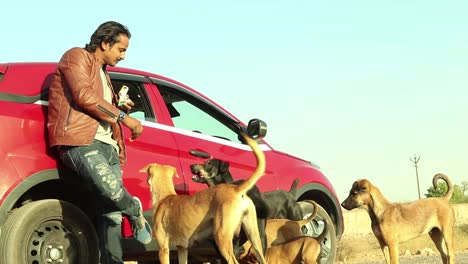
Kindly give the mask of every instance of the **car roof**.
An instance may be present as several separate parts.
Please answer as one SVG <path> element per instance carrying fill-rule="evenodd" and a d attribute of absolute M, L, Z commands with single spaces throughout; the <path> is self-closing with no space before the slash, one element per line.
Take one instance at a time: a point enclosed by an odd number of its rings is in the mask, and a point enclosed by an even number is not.
<path fill-rule="evenodd" d="M 40 91 L 47 89 L 48 84 L 53 74 L 56 70 L 58 63 L 56 62 L 11 62 L 7 63 L 0 63 L 0 75 L 5 74 L 1 79 L 0 92 L 25 95 L 29 95 L 36 94 Z M 192 91 L 196 91 L 190 87 L 170 78 L 157 74 L 145 71 L 122 67 L 108 67 L 107 70 L 111 73 L 113 72 L 139 75 L 166 81 L 176 84 Z"/>

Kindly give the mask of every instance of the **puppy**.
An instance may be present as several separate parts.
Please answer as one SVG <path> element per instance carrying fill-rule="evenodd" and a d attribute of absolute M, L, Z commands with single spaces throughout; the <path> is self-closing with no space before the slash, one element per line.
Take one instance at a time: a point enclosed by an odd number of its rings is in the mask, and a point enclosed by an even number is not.
<path fill-rule="evenodd" d="M 299 264 L 303 263 L 306 264 L 316 264 L 320 263 L 320 255 L 321 249 L 319 241 L 317 239 L 307 236 L 303 236 L 301 237 L 297 237 L 291 240 L 284 243 L 273 246 L 268 249 L 266 256 L 266 261 L 270 264 L 284 264 L 282 263 Z"/>
<path fill-rule="evenodd" d="M 301 228 L 310 222 L 317 216 L 319 209 L 317 203 L 311 200 L 305 200 L 305 202 L 310 202 L 314 207 L 314 212 L 306 219 L 296 221 L 287 219 L 271 219 L 267 220 L 266 228 L 265 230 L 267 238 L 268 247 L 286 242 L 294 238 L 299 237 L 304 235 Z"/>
<path fill-rule="evenodd" d="M 267 218 L 279 218 L 295 220 L 301 220 L 303 217 L 301 208 L 296 199 L 296 190 L 299 180 L 296 178 L 291 187 L 289 192 L 282 190 L 271 191 L 261 194 L 256 186 L 249 194 L 258 208 L 264 212 L 269 211 Z M 233 177 L 229 170 L 229 163 L 218 159 L 210 159 L 202 164 L 192 164 L 191 168 L 193 175 L 192 180 L 195 182 L 207 184 L 208 186 L 212 186 L 223 183 L 232 183 L 237 184 L 243 181 L 243 180 L 234 181 Z M 267 210 L 263 208 L 266 202 Z"/>
<path fill-rule="evenodd" d="M 188 255 L 188 248 L 209 238 L 214 238 L 217 248 L 227 263 L 238 263 L 234 255 L 232 241 L 234 236 L 238 234 L 241 226 L 252 244 L 256 255 L 260 259 L 261 263 L 265 263 L 257 226 L 257 219 L 254 205 L 252 201 L 246 194 L 249 189 L 253 187 L 259 178 L 265 173 L 265 158 L 263 153 L 259 148 L 256 141 L 243 134 L 244 138 L 252 149 L 257 159 L 257 167 L 252 176 L 240 185 L 222 184 L 203 190 L 192 195 L 177 195 L 173 186 L 172 177 L 178 177 L 175 167 L 155 164 L 149 164 L 140 171 L 148 173 L 148 181 L 152 193 L 153 207 L 153 229 L 159 248 L 159 261 L 164 264 L 169 264 L 170 245 L 177 246 L 179 263 L 187 263 Z"/>
<path fill-rule="evenodd" d="M 421 235 L 428 233 L 435 244 L 441 255 L 444 264 L 454 264 L 454 260 L 453 241 L 454 215 L 453 208 L 450 206 L 449 201 L 453 193 L 453 186 L 451 181 L 446 175 L 439 173 L 434 176 L 433 181 L 434 188 L 437 188 L 437 180 L 442 179 L 448 184 L 448 190 L 444 197 L 436 198 L 430 198 L 422 199 L 409 203 L 393 203 L 386 199 L 379 189 L 373 185 L 366 179 L 357 180 L 353 185 L 348 196 L 341 205 L 346 209 L 351 210 L 355 208 L 361 207 L 367 210 L 371 219 L 371 223 L 372 230 L 378 241 L 385 257 L 387 263 L 395 264 L 399 264 L 398 253 L 398 244 Z"/>
<path fill-rule="evenodd" d="M 320 263 L 320 254 L 321 250 L 320 243 L 317 239 L 307 236 L 301 236 L 292 239 L 288 241 L 281 244 L 275 245 L 269 248 L 268 249 L 265 257 L 268 264 L 302 264 L 316 264 Z M 259 263 L 251 251 L 249 251 L 249 255 L 241 259 L 239 262 L 243 264 L 254 264 Z"/>
<path fill-rule="evenodd" d="M 285 219 L 271 219 L 267 221 L 267 226 L 266 230 L 268 238 L 269 246 L 265 255 L 266 261 L 270 264 L 280 264 L 287 263 L 298 264 L 302 263 L 307 264 L 313 264 L 320 263 L 321 243 L 323 243 L 328 230 L 326 226 L 320 235 L 316 238 L 304 236 L 300 228 L 311 221 L 317 216 L 319 208 L 314 201 L 307 200 L 307 202 L 314 204 L 314 213 L 306 219 L 299 221 L 293 221 Z M 259 263 L 253 251 L 252 246 L 245 251 L 248 253 L 241 257 L 240 263 L 249 264 Z"/>
<path fill-rule="evenodd" d="M 314 212 L 306 219 L 296 221 L 287 219 L 271 219 L 267 220 L 266 229 L 265 229 L 267 240 L 267 249 L 275 245 L 281 244 L 298 237 L 304 236 L 302 231 L 302 227 L 313 220 L 317 216 L 319 208 L 318 209 L 317 203 L 311 200 L 304 200 L 310 203 L 314 206 Z M 249 254 L 249 249 L 251 248 L 251 244 L 247 241 L 244 245 L 244 252 L 246 252 L 239 257 L 244 260 Z"/>

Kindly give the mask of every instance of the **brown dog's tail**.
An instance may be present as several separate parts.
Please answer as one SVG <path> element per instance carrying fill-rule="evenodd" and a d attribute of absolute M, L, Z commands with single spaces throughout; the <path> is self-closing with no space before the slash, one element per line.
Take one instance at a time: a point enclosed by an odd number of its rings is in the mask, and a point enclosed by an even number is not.
<path fill-rule="evenodd" d="M 322 247 L 323 247 L 326 240 L 326 237 L 328 233 L 328 225 L 332 225 L 332 223 L 330 223 L 324 220 L 325 224 L 321 234 L 315 238 L 319 243 L 321 246 Z M 301 221 L 305 221 L 306 222 L 300 225 L 302 226 L 308 223 L 314 219 L 317 216 L 320 209 L 317 203 L 311 200 L 303 200 L 306 202 L 312 203 L 314 207 L 314 211 L 313 214 L 306 219 Z M 319 255 L 319 259 L 321 258 Z M 321 262 L 316 262 L 319 263 Z"/>
<path fill-rule="evenodd" d="M 243 138 L 244 138 L 253 151 L 256 158 L 257 164 L 257 166 L 255 170 L 251 176 L 246 180 L 244 182 L 237 186 L 237 189 L 238 193 L 243 194 L 241 195 L 246 194 L 248 190 L 249 190 L 254 186 L 261 176 L 263 176 L 265 172 L 265 157 L 263 152 L 259 147 L 257 142 L 253 139 L 246 135 L 247 134 L 242 133 Z"/>
<path fill-rule="evenodd" d="M 435 175 L 433 179 L 433 186 L 435 190 L 436 190 L 438 186 L 437 183 L 439 179 L 441 179 L 445 181 L 448 187 L 447 193 L 441 198 L 444 198 L 446 200 L 450 200 L 453 194 L 453 185 L 449 177 L 442 173 L 439 173 Z"/>
<path fill-rule="evenodd" d="M 296 221 L 301 227 L 312 221 L 317 215 L 319 210 L 318 204 L 315 201 L 311 200 L 303 200 L 303 202 L 307 202 L 313 205 L 314 207 L 314 212 L 307 218 L 302 220 Z"/>
<path fill-rule="evenodd" d="M 325 223 L 324 228 L 321 234 L 317 237 L 315 239 L 320 243 L 321 247 L 323 247 L 325 242 L 326 242 L 325 239 L 327 235 L 328 231 L 328 227 L 329 223 L 327 221 L 326 224 Z"/>

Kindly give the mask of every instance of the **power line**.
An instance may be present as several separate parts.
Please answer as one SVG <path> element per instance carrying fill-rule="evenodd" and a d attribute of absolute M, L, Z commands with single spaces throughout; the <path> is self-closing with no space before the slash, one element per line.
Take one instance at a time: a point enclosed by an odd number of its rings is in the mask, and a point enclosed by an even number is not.
<path fill-rule="evenodd" d="M 416 172 L 416 179 L 417 183 L 418 195 L 419 199 L 421 199 L 420 190 L 419 182 L 418 169 L 418 163 L 420 159 L 420 156 L 416 156 L 416 154 L 415 153 L 413 158 L 410 158 L 410 162 L 411 160 L 414 164 L 414 165 Z"/>

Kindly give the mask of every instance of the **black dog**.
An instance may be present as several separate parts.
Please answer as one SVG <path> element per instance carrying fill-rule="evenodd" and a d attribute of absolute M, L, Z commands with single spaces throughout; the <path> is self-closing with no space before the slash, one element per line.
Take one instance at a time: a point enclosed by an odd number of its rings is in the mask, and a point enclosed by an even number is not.
<path fill-rule="evenodd" d="M 300 206 L 296 200 L 296 190 L 299 180 L 297 177 L 293 182 L 291 186 L 289 191 L 280 190 L 264 192 L 265 199 L 270 209 L 270 218 L 275 219 L 288 219 L 297 221 L 303 219 L 303 215 L 302 210 Z"/>
<path fill-rule="evenodd" d="M 269 212 L 268 219 L 278 219 L 303 220 L 303 215 L 302 210 L 296 199 L 296 189 L 300 179 L 296 178 L 293 182 L 289 191 L 279 190 L 261 193 L 256 186 L 253 193 L 248 195 L 254 202 L 255 206 L 259 203 L 266 203 Z M 234 180 L 229 170 L 229 163 L 218 159 L 210 159 L 202 164 L 193 164 L 191 168 L 193 175 L 192 180 L 199 183 L 204 183 L 210 186 L 216 185 L 222 183 L 236 183 L 244 180 L 234 181 Z"/>
<path fill-rule="evenodd" d="M 202 164 L 191 164 L 191 172 L 193 173 L 192 180 L 199 183 L 204 183 L 211 187 L 219 183 L 229 183 L 238 185 L 246 180 L 242 180 L 234 181 L 230 175 L 229 170 L 229 163 L 216 159 L 210 159 Z M 258 229 L 262 243 L 263 253 L 266 254 L 266 246 L 267 244 L 265 232 L 266 221 L 270 214 L 269 207 L 263 195 L 260 191 L 257 186 L 255 186 L 247 192 L 247 194 L 254 204 L 256 209 Z M 234 240 L 234 252 L 238 258 L 242 252 L 243 254 L 243 249 L 242 245 L 248 240 L 242 230 L 238 238 Z M 231 181 L 227 182 L 220 182 L 223 178 L 219 175 L 224 175 L 229 174 Z"/>

